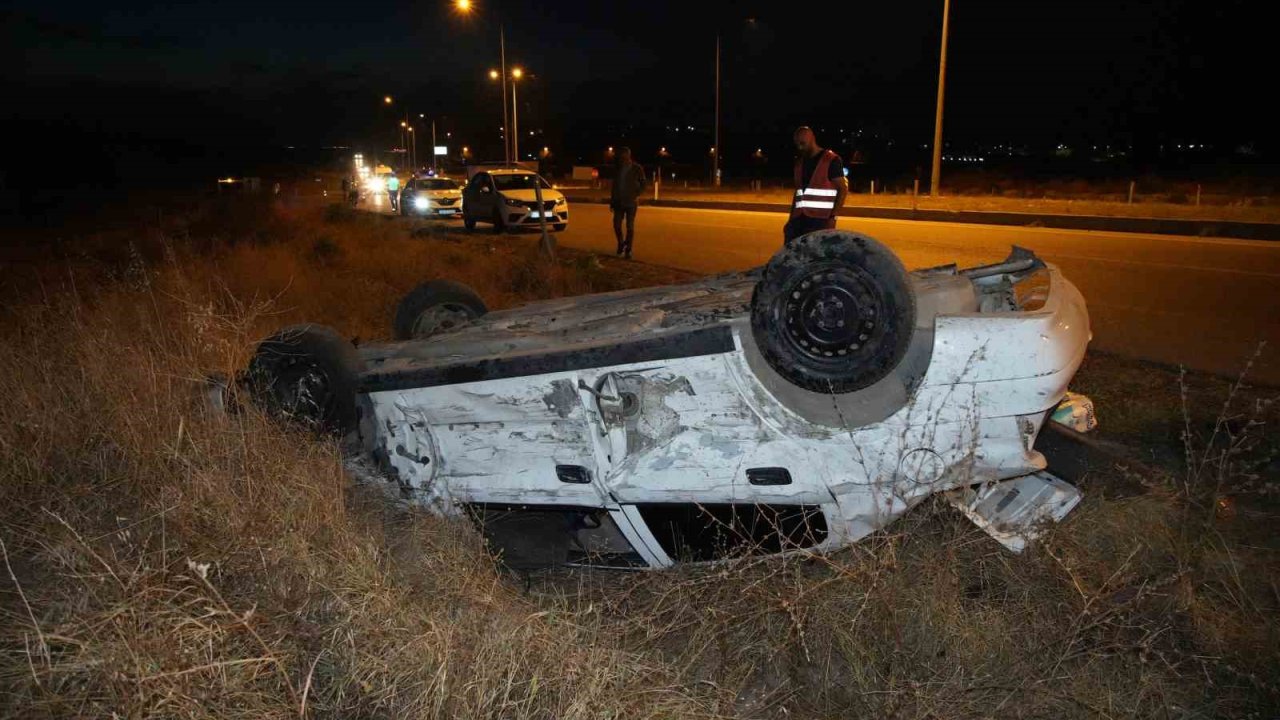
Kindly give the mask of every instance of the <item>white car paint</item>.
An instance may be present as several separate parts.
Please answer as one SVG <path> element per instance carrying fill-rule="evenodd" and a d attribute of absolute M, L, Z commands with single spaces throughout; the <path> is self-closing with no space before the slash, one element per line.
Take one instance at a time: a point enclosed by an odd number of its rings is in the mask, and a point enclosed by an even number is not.
<path fill-rule="evenodd" d="M 821 509 L 826 535 L 805 551 L 831 551 L 880 529 L 933 493 L 955 491 L 967 515 L 999 528 L 1004 545 L 1020 551 L 1044 517 L 1058 521 L 1079 501 L 1079 492 L 1064 482 L 1036 495 L 1052 510 L 1018 504 L 1019 513 L 981 519 L 995 488 L 1044 486 L 1046 460 L 1032 445 L 1047 415 L 1061 400 L 1090 340 L 1089 318 L 1081 294 L 1054 266 L 1039 270 L 1048 287 L 1018 309 L 1009 305 L 1011 272 L 972 278 L 956 272 L 921 271 L 912 275 L 920 309 L 917 330 L 925 370 L 918 379 L 836 397 L 801 391 L 772 374 L 755 349 L 745 307 L 757 276 L 737 273 L 687 285 L 550 301 L 487 315 L 467 327 L 429 340 L 364 346 L 366 400 L 373 422 L 374 449 L 413 499 L 447 516 L 473 504 L 587 507 L 607 512 L 626 541 L 649 566 L 664 567 L 677 561 L 657 540 L 641 509 L 653 505 L 810 506 Z M 785 467 L 790 484 L 756 485 L 747 471 Z M 589 482 L 566 482 L 559 467 L 584 468 Z"/>
<path fill-rule="evenodd" d="M 494 169 L 479 172 L 472 176 L 463 191 L 463 209 L 466 217 L 483 222 L 493 222 L 495 214 L 499 214 L 506 227 L 531 227 L 540 226 L 542 219 L 538 203 L 538 191 L 532 188 L 501 188 L 502 179 L 520 178 L 528 182 L 535 178 L 542 184 L 541 195 L 546 214 L 545 220 L 548 224 L 562 227 L 568 224 L 569 216 L 568 202 L 564 195 L 535 173 L 518 169 Z"/>

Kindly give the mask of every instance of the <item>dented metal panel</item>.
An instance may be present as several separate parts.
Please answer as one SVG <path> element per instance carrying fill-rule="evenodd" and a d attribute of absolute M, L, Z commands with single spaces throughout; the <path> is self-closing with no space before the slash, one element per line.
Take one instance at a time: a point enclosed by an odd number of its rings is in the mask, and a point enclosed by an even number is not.
<path fill-rule="evenodd" d="M 732 274 L 685 286 L 550 301 L 487 316 L 467 328 L 424 342 L 397 343 L 361 348 L 370 370 L 363 380 L 374 415 L 377 452 L 419 500 L 448 514 L 467 503 L 509 503 L 600 508 L 608 511 L 618 530 L 653 567 L 672 563 L 634 507 L 654 503 L 820 506 L 828 530 L 817 552 L 852 542 L 884 526 L 931 494 L 1038 475 L 1046 462 L 1032 446 L 1046 412 L 1060 401 L 1089 341 L 1088 317 L 1081 294 L 1053 267 L 1047 268 L 1048 293 L 1033 312 L 1011 311 L 1008 275 L 968 277 L 946 268 L 913 277 L 922 312 L 916 343 L 893 392 L 876 391 L 874 412 L 859 410 L 858 397 L 828 398 L 789 386 L 749 357 L 748 303 L 758 274 Z M 1045 493 L 1055 499 L 1053 518 L 1065 514 L 1062 493 Z"/>

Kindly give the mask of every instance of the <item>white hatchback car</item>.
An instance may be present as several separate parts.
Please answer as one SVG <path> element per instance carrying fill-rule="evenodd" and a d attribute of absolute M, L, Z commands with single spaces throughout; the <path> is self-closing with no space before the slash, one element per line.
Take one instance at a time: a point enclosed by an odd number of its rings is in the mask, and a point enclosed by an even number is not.
<path fill-rule="evenodd" d="M 559 563 L 657 567 L 765 552 L 820 552 L 842 547 L 884 526 L 933 493 L 942 493 L 1004 545 L 1019 551 L 1045 520 L 1060 520 L 1081 499 L 1077 489 L 1048 473 L 1044 456 L 1033 447 L 1042 424 L 1063 397 L 1091 336 L 1081 293 L 1056 269 L 1018 247 L 1003 263 L 961 270 L 952 265 L 907 273 L 891 251 L 865 235 L 823 230 L 800 238 L 756 271 L 719 276 L 689 284 L 545 301 L 491 314 L 469 288 L 449 281 L 426 282 L 402 301 L 395 320 L 396 341 L 353 346 L 329 329 L 312 325 L 289 327 L 261 343 L 246 377 L 267 407 L 343 434 L 353 450 L 375 460 L 405 495 L 444 515 L 472 515 L 514 566 Z"/>
<path fill-rule="evenodd" d="M 538 174 L 521 169 L 496 169 L 477 172 L 464 188 L 462 206 L 464 225 L 468 230 L 474 229 L 477 222 L 491 223 L 495 234 L 521 227 L 539 227 L 544 220 L 555 232 L 566 229 L 569 219 L 568 203 L 565 197 Z M 542 203 L 540 207 L 538 200 L 539 193 Z"/>

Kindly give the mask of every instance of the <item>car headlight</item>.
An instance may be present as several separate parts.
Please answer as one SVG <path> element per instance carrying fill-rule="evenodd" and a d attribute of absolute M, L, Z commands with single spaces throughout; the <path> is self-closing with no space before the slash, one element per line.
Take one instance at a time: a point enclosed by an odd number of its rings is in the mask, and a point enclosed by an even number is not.
<path fill-rule="evenodd" d="M 415 208 L 420 209 L 427 209 L 429 206 L 429 201 L 427 197 L 421 196 L 415 196 L 413 200 L 413 204 Z"/>
<path fill-rule="evenodd" d="M 524 207 L 524 202 L 517 199 L 505 197 L 503 199 L 506 205 L 516 207 Z"/>
<path fill-rule="evenodd" d="M 560 197 L 555 200 L 555 205 L 560 206 L 565 205 L 567 202 L 566 198 Z"/>

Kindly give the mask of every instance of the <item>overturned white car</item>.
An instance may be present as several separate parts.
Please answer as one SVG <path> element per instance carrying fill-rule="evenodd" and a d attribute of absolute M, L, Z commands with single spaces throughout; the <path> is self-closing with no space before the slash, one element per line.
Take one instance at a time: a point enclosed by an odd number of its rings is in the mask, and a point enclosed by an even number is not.
<path fill-rule="evenodd" d="M 312 325 L 289 327 L 260 344 L 247 377 L 268 407 L 342 433 L 397 481 L 405 494 L 443 514 L 472 514 L 513 565 L 556 563 L 658 567 L 762 552 L 827 551 L 851 543 L 888 524 L 931 493 L 941 492 L 1004 544 L 1018 551 L 1042 521 L 1062 518 L 1081 497 L 1076 489 L 1049 474 L 1033 443 L 1082 359 L 1091 334 L 1084 300 L 1058 270 L 1018 247 L 1003 263 L 961 270 L 952 265 L 908 272 L 891 252 L 868 236 L 827 230 L 798 239 L 761 269 L 687 284 L 541 302 L 490 314 L 466 287 L 446 281 L 425 282 L 401 303 L 395 325 L 400 341 L 353 346 L 329 329 Z"/>

